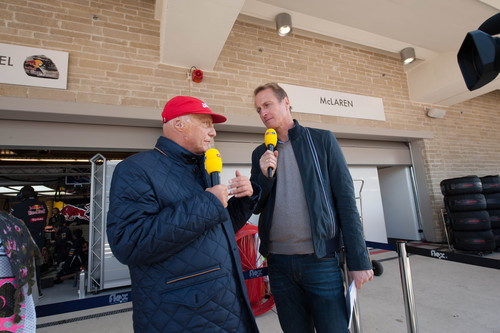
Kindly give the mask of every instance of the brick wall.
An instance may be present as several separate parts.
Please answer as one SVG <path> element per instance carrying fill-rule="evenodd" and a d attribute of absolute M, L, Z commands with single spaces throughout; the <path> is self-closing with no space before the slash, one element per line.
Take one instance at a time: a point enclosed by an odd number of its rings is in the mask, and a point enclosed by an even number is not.
<path fill-rule="evenodd" d="M 500 173 L 500 147 L 497 130 L 500 126 L 500 92 L 496 91 L 448 108 L 445 119 L 433 119 L 426 117 L 422 104 L 412 103 L 409 99 L 406 77 L 400 59 L 322 40 L 297 35 L 281 38 L 271 29 L 237 21 L 228 38 L 213 72 L 205 72 L 205 80 L 198 85 L 186 80 L 187 69 L 159 64 L 159 21 L 154 21 L 154 0 L 45 0 L 41 1 L 3 0 L 0 4 L 0 42 L 65 51 L 70 52 L 68 90 L 63 90 L 0 84 L 0 95 L 54 100 L 149 107 L 159 110 L 169 98 L 181 94 L 189 94 L 203 99 L 217 112 L 257 117 L 253 107 L 252 90 L 259 84 L 274 81 L 378 97 L 382 97 L 386 116 L 386 122 L 305 114 L 295 114 L 299 120 L 411 130 L 431 130 L 434 134 L 434 139 L 424 141 L 422 150 L 437 235 L 442 237 L 438 213 L 443 204 L 438 183 L 445 178 L 473 174 L 483 175 Z"/>

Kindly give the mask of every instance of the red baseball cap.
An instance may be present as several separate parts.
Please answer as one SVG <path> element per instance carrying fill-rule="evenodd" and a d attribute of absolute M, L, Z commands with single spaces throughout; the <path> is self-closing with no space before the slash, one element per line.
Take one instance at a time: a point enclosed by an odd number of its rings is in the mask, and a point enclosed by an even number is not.
<path fill-rule="evenodd" d="M 192 114 L 204 114 L 211 115 L 214 123 L 221 123 L 227 121 L 226 117 L 218 114 L 213 113 L 206 104 L 202 101 L 196 98 L 188 96 L 176 96 L 167 102 L 162 113 L 163 123 L 165 123 L 172 119 L 183 115 Z"/>

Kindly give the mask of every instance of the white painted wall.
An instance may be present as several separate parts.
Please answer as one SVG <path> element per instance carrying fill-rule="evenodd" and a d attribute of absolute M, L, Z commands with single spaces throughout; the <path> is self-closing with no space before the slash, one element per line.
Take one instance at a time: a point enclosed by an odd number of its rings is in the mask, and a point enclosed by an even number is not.
<path fill-rule="evenodd" d="M 221 183 L 227 185 L 229 185 L 229 180 L 235 177 L 235 170 L 239 170 L 241 174 L 250 178 L 251 168 L 251 166 L 243 165 L 223 165 L 223 168 L 221 174 Z M 258 225 L 258 221 L 259 215 L 252 215 L 252 216 L 249 221 L 251 223 L 255 225 Z"/>
<path fill-rule="evenodd" d="M 365 238 L 368 241 L 387 243 L 386 225 L 384 219 L 384 214 L 377 170 L 375 166 L 362 167 L 352 166 L 349 169 L 354 183 L 357 207 L 362 216 Z M 364 181 L 362 189 L 361 187 L 362 181 Z"/>
<path fill-rule="evenodd" d="M 405 166 L 392 166 L 394 167 L 383 168 L 379 169 L 380 189 L 382 194 L 385 216 L 385 220 L 387 231 L 387 236 L 391 238 L 414 240 L 421 240 L 418 230 L 418 220 L 411 180 L 409 167 Z"/>
<path fill-rule="evenodd" d="M 366 240 L 378 242 L 387 243 L 386 228 L 384 221 L 384 215 L 377 171 L 377 167 L 350 167 L 349 169 L 353 178 L 357 180 L 364 180 L 364 184 L 361 195 L 363 212 L 364 228 Z M 238 170 L 244 175 L 250 177 L 250 173 L 251 167 L 244 165 L 224 165 L 221 175 L 221 183 L 227 185 L 230 179 L 235 176 L 235 171 Z M 356 196 L 359 196 L 361 181 L 354 181 Z M 258 215 L 253 215 L 249 222 L 256 225 L 258 224 Z M 360 210 L 361 201 L 357 198 L 358 210 Z"/>

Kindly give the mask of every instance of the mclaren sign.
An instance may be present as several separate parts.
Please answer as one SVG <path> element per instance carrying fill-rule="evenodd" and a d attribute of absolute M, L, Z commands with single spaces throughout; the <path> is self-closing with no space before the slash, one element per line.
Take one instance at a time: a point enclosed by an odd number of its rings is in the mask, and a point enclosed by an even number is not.
<path fill-rule="evenodd" d="M 385 121 L 385 117 L 382 99 L 375 97 L 351 94 L 299 86 L 280 83 L 279 85 L 287 92 L 294 112 L 326 115 Z"/>

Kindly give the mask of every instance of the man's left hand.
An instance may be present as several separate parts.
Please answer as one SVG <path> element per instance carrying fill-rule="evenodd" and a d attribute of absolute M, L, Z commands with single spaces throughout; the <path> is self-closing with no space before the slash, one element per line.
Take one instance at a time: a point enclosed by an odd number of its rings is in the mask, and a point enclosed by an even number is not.
<path fill-rule="evenodd" d="M 355 281 L 355 284 L 357 289 L 361 289 L 361 288 L 364 283 L 369 281 L 373 279 L 373 274 L 374 276 L 373 270 L 364 270 L 362 271 L 349 271 L 349 276 L 351 281 Z"/>
<path fill-rule="evenodd" d="M 228 193 L 232 195 L 233 195 L 238 198 L 248 196 L 252 196 L 253 194 L 253 189 L 250 181 L 248 177 L 244 176 L 243 177 L 237 169 L 235 173 L 236 177 L 230 180 L 229 183 L 228 188 L 230 192 Z"/>

